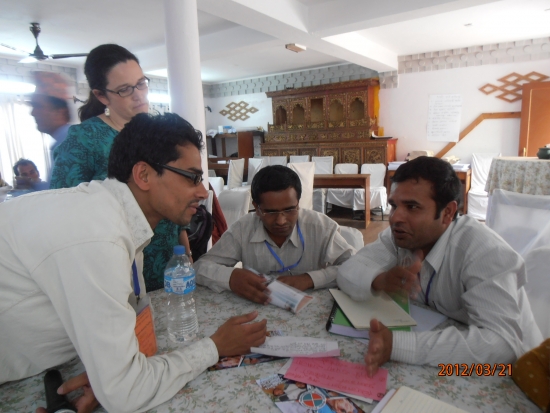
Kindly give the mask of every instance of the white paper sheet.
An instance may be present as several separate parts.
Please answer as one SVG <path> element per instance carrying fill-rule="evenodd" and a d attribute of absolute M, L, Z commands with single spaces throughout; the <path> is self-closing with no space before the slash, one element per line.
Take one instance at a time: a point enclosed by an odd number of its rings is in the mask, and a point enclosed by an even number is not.
<path fill-rule="evenodd" d="M 429 100 L 427 131 L 427 141 L 458 142 L 460 130 L 461 113 L 462 105 L 462 96 L 458 94 L 450 94 L 446 95 L 430 95 Z"/>
<path fill-rule="evenodd" d="M 336 357 L 340 355 L 340 352 L 337 341 L 332 341 L 323 339 L 304 337 L 299 337 L 282 336 L 278 337 L 267 337 L 266 342 L 259 347 L 252 347 L 251 352 L 273 356 L 284 357 Z"/>

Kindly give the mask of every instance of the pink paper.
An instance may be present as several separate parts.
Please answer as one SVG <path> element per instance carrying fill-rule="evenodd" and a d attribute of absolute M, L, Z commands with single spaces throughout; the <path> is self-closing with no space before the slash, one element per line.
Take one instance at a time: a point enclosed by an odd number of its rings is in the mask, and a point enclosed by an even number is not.
<path fill-rule="evenodd" d="M 343 361 L 333 358 L 294 358 L 292 363 L 285 376 L 286 378 L 327 389 L 360 396 L 377 400 L 381 400 L 386 392 L 388 370 L 380 368 L 373 378 L 368 378 L 365 365 Z"/>

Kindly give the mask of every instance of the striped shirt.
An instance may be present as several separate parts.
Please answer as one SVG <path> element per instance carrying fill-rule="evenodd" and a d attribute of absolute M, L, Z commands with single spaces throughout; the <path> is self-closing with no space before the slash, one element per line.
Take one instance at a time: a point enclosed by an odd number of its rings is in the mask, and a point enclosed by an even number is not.
<path fill-rule="evenodd" d="M 355 251 L 342 236 L 338 224 L 330 218 L 313 210 L 300 209 L 298 221 L 304 240 L 304 249 L 299 237 L 296 226 L 280 248 L 275 243 L 269 236 L 262 222 L 255 213 L 249 213 L 231 226 L 214 246 L 194 264 L 198 283 L 207 286 L 217 292 L 229 289 L 229 280 L 236 264 L 241 260 L 244 267 L 252 268 L 263 274 L 290 275 L 309 274 L 313 281 L 315 289 L 334 286 L 338 270 L 337 266 L 347 260 Z M 282 267 L 264 243 L 268 242 L 287 268 L 300 260 L 299 264 L 287 273 L 276 273 Z"/>
<path fill-rule="evenodd" d="M 412 364 L 469 363 L 510 363 L 542 341 L 542 336 L 531 311 L 523 286 L 526 282 L 525 266 L 522 258 L 494 232 L 470 217 L 462 216 L 455 220 L 438 240 L 423 262 L 420 274 L 422 292 L 415 299 L 424 304 L 429 280 L 435 271 L 429 294 L 429 306 L 462 324 L 435 331 L 415 333 L 409 332 L 393 332 L 393 345 L 391 359 Z M 364 247 L 355 256 L 340 267 L 337 281 L 340 288 L 357 301 L 365 300 L 372 295 L 371 285 L 376 276 L 396 266 L 401 255 L 411 253 L 394 245 L 390 227 L 380 234 L 378 240 Z"/>

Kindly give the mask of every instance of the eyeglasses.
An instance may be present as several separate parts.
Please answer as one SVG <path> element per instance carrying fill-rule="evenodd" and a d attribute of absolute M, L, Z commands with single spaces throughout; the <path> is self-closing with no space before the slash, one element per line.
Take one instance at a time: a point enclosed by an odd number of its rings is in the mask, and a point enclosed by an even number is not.
<path fill-rule="evenodd" d="M 110 89 L 105 89 L 105 91 L 117 94 L 121 97 L 126 97 L 131 96 L 136 88 L 139 90 L 143 90 L 148 89 L 148 84 L 150 79 L 146 77 L 143 78 L 143 79 L 138 82 L 135 86 L 127 86 L 117 91 L 109 90 Z"/>
<path fill-rule="evenodd" d="M 257 208 L 262 216 L 266 217 L 267 218 L 273 218 L 278 217 L 280 213 L 284 216 L 288 216 L 289 217 L 294 216 L 298 213 L 299 209 L 299 205 L 295 205 L 297 206 L 280 211 L 272 211 L 266 212 L 262 211 L 260 207 L 258 206 Z"/>
<path fill-rule="evenodd" d="M 153 163 L 156 165 L 173 172 L 183 176 L 193 181 L 193 183 L 195 186 L 199 184 L 203 181 L 203 177 L 201 172 L 201 174 L 197 174 L 177 168 L 162 164 L 157 163 Z"/>

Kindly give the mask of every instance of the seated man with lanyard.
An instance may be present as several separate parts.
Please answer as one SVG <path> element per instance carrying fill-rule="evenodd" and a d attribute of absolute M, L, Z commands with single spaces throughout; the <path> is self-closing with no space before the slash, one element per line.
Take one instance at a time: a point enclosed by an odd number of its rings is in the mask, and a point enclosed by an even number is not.
<path fill-rule="evenodd" d="M 279 276 L 278 280 L 303 291 L 312 288 L 316 289 L 334 286 L 339 264 L 347 260 L 355 251 L 345 240 L 340 233 L 338 224 L 328 217 L 313 210 L 300 209 L 301 183 L 297 174 L 289 168 L 278 165 L 263 168 L 255 176 L 251 185 L 252 200 L 256 211 L 244 216 L 227 230 L 213 248 L 199 259 L 195 264 L 198 283 L 209 287 L 217 292 L 230 290 L 241 296 L 257 303 L 267 303 L 267 298 L 265 280 L 246 268 L 250 268 L 262 274 Z M 241 260 L 244 268 L 233 268 Z"/>
<path fill-rule="evenodd" d="M 374 319 L 370 322 L 370 340 L 365 359 L 368 375 L 374 375 L 380 366 L 391 359 L 412 364 L 436 366 L 441 363 L 501 363 L 508 364 L 542 341 L 541 333 L 535 322 L 523 286 L 526 282 L 525 264 L 522 258 L 494 232 L 469 216 L 456 217 L 460 190 L 460 182 L 450 163 L 434 157 L 419 157 L 400 166 L 394 175 L 389 201 L 392 208 L 389 219 L 390 227 L 380 233 L 378 240 L 367 245 L 339 269 L 338 286 L 356 301 L 365 301 L 378 291 L 401 292 L 461 323 L 441 330 L 415 333 L 390 330 Z"/>

